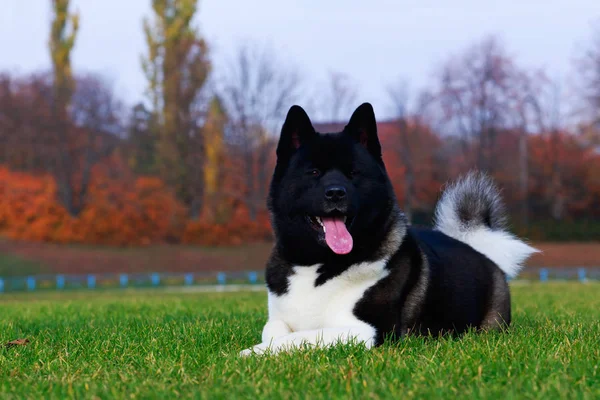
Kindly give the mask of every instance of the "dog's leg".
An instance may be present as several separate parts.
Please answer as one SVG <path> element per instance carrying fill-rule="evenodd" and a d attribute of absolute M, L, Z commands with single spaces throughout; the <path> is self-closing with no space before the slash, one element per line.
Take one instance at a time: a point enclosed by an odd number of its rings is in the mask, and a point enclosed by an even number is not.
<path fill-rule="evenodd" d="M 291 330 L 287 324 L 281 320 L 269 320 L 265 325 L 262 332 L 262 343 L 269 343 L 276 339 L 291 333 Z"/>
<path fill-rule="evenodd" d="M 270 320 L 265 324 L 262 333 L 262 343 L 254 347 L 256 348 L 260 346 L 266 345 L 267 346 L 272 343 L 276 339 L 287 335 L 291 333 L 291 330 L 287 324 L 283 321 L 278 319 Z M 245 355 L 252 354 L 252 348 L 241 351 L 240 355 Z"/>
<path fill-rule="evenodd" d="M 367 348 L 371 348 L 375 343 L 375 330 L 366 324 L 362 326 L 343 328 L 327 328 L 323 329 L 294 332 L 284 336 L 275 339 L 270 342 L 264 342 L 250 349 L 244 350 L 240 355 L 245 356 L 253 353 L 258 354 L 262 354 L 268 352 L 275 354 L 282 351 L 293 350 L 305 345 L 321 347 L 327 347 L 335 345 L 339 343 L 348 343 L 353 342 L 360 343 L 364 343 Z"/>

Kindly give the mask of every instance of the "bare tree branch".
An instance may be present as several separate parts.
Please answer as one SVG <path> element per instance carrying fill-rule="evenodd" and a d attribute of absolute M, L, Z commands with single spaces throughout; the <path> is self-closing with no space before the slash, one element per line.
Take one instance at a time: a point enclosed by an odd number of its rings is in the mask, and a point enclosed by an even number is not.
<path fill-rule="evenodd" d="M 299 75 L 291 68 L 284 66 L 275 56 L 273 50 L 267 47 L 249 43 L 245 43 L 239 47 L 227 65 L 226 72 L 220 79 L 219 91 L 228 116 L 228 126 L 226 140 L 240 155 L 243 160 L 247 194 L 247 203 L 251 218 L 254 219 L 266 195 L 268 167 L 266 163 L 272 146 L 273 133 L 277 130 L 287 111 L 299 98 L 300 80 Z"/>

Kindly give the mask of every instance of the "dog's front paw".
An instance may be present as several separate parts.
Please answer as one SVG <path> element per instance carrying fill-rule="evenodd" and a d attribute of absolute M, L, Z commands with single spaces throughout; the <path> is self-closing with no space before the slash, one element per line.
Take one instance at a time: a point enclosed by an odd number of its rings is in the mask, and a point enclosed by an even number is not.
<path fill-rule="evenodd" d="M 242 350 L 239 354 L 240 357 L 246 357 L 251 355 L 252 354 L 253 354 L 252 348 L 250 348 L 248 349 Z"/>
<path fill-rule="evenodd" d="M 268 348 L 268 345 L 262 343 L 249 348 L 244 350 L 239 353 L 240 357 L 246 357 L 254 354 L 259 355 L 261 355 L 265 353 Z"/>

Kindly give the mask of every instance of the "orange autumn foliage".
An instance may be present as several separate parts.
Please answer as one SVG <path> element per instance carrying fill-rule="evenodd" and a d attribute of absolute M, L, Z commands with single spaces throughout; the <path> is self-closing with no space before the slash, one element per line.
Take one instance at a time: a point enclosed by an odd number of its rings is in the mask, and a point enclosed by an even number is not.
<path fill-rule="evenodd" d="M 81 213 L 76 218 L 68 213 L 58 200 L 57 185 L 52 175 L 17 172 L 0 166 L 0 235 L 15 239 L 46 242 L 133 246 L 167 243 L 180 243 L 205 246 L 232 245 L 271 240 L 273 236 L 266 209 L 259 209 L 256 221 L 251 221 L 248 213 L 246 190 L 233 158 L 225 161 L 219 196 L 204 205 L 204 212 L 198 220 L 189 220 L 187 209 L 179 202 L 164 182 L 154 177 L 135 176 L 118 155 L 105 160 L 95 167 Z M 561 132 L 556 134 L 530 135 L 529 140 L 529 167 L 527 201 L 531 225 L 542 223 L 550 218 L 556 221 L 597 220 L 600 216 L 600 179 L 597 172 L 600 168 L 600 153 L 597 148 L 586 146 L 577 136 Z M 414 178 L 413 209 L 424 213 L 432 210 L 439 195 L 443 182 L 456 176 L 455 165 L 462 165 L 463 151 L 454 151 L 449 139 L 442 140 L 426 130 L 419 130 L 411 150 Z M 514 161 L 518 139 L 516 133 L 504 132 L 493 159 L 498 166 L 492 174 L 502 188 L 510 211 L 519 216 L 522 194 L 519 185 L 519 163 Z M 404 200 L 406 167 L 397 131 L 381 129 L 386 165 L 401 204 Z M 538 235 L 530 228 L 529 237 L 543 237 L 547 229 L 544 224 Z"/>
<path fill-rule="evenodd" d="M 269 218 L 267 212 L 259 213 L 255 221 L 251 221 L 249 217 L 248 209 L 244 207 L 237 207 L 227 222 L 223 223 L 209 223 L 204 220 L 192 221 L 187 222 L 185 229 L 181 238 L 181 242 L 187 244 L 209 246 L 218 246 L 220 245 L 233 246 L 251 242 L 258 242 L 269 241 L 273 239 Z"/>
<path fill-rule="evenodd" d="M 78 217 L 71 216 L 57 201 L 57 190 L 55 182 L 50 176 L 35 176 L 10 171 L 5 168 L 0 168 L 0 233 L 15 239 L 67 243 L 81 243 L 111 245 L 143 245 L 164 241 L 171 235 L 177 235 L 183 228 L 185 211 L 181 205 L 177 203 L 161 181 L 155 178 L 136 177 L 132 182 L 107 178 L 96 172 L 88 196 L 87 205 Z"/>
<path fill-rule="evenodd" d="M 172 193 L 160 179 L 151 177 L 112 178 L 101 170 L 96 170 L 87 198 L 87 205 L 78 217 L 71 216 L 57 200 L 57 190 L 55 180 L 49 175 L 34 176 L 29 174 L 11 171 L 0 166 L 0 234 L 14 239 L 35 241 L 126 246 L 134 246 L 173 242 L 211 246 L 218 245 L 236 245 L 252 241 L 268 240 L 272 237 L 267 215 L 261 215 L 255 223 L 250 221 L 246 211 L 241 208 L 235 211 L 230 221 L 225 224 L 208 223 L 203 221 L 188 221 L 185 208 L 177 201 Z"/>
<path fill-rule="evenodd" d="M 531 138 L 530 143 L 531 175 L 530 196 L 536 199 L 550 209 L 558 203 L 564 214 L 574 218 L 587 218 L 600 215 L 597 207 L 600 196 L 600 181 L 598 174 L 600 163 L 600 155 L 595 147 L 583 146 L 576 136 L 563 132 L 559 132 L 554 134 L 538 135 Z"/>
<path fill-rule="evenodd" d="M 437 161 L 436 156 L 442 140 L 426 125 L 416 120 L 408 120 L 402 133 L 398 122 L 380 123 L 378 127 L 380 139 L 383 151 L 383 156 L 388 174 L 393 184 L 398 201 L 403 206 L 406 200 L 406 193 L 405 180 L 407 172 L 407 160 L 403 156 L 403 150 L 406 146 L 406 142 L 410 143 L 409 152 L 412 162 L 412 167 L 414 179 L 412 206 L 415 210 L 431 210 L 435 205 L 443 181 L 436 176 Z"/>

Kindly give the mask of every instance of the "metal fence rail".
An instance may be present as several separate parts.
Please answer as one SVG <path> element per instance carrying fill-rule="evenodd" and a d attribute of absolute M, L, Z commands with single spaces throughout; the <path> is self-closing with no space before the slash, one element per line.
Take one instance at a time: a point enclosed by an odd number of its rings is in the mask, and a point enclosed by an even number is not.
<path fill-rule="evenodd" d="M 206 272 L 184 273 L 155 272 L 151 273 L 133 273 L 129 274 L 123 273 L 81 274 L 58 274 L 52 275 L 48 274 L 17 277 L 0 277 L 0 293 L 21 291 L 52 290 L 85 289 L 150 287 L 171 286 L 225 285 L 232 284 L 264 284 L 263 274 L 256 271 L 246 271 L 244 272 Z"/>
<path fill-rule="evenodd" d="M 576 280 L 582 282 L 586 282 L 589 280 L 600 280 L 600 266 L 595 267 L 528 267 L 523 270 L 516 279 L 523 280 L 538 280 L 542 282 L 546 282 L 552 280 L 565 280 L 569 281 Z"/>
<path fill-rule="evenodd" d="M 264 285 L 264 277 L 262 272 L 255 271 L 223 272 L 217 271 L 213 272 L 175 273 L 164 272 L 121 274 L 112 273 L 98 274 L 50 274 L 13 277 L 0 277 L 0 293 L 26 291 L 84 289 L 117 288 L 153 287 L 168 286 L 188 286 L 239 285 Z M 516 280 L 534 280 L 543 282 L 554 281 L 573 281 L 586 282 L 590 280 L 600 280 L 600 267 L 558 268 L 534 268 L 530 267 L 521 272 Z"/>

